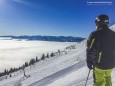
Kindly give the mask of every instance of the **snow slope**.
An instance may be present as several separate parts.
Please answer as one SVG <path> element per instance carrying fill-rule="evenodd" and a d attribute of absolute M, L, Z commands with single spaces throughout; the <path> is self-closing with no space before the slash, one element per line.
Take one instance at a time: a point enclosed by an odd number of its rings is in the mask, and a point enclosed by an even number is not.
<path fill-rule="evenodd" d="M 110 27 L 111 29 L 111 30 L 115 31 L 115 24 Z"/>
<path fill-rule="evenodd" d="M 65 49 L 66 52 L 62 52 L 61 55 L 58 55 L 54 57 L 46 59 L 43 61 L 41 61 L 37 63 L 30 67 L 26 68 L 26 74 L 29 75 L 30 75 L 30 77 L 26 79 L 23 78 L 23 74 L 22 71 L 19 71 L 15 73 L 13 73 L 11 78 L 5 79 L 3 79 L 5 77 L 2 77 L 3 81 L 2 79 L 0 82 L 0 86 L 19 86 L 16 84 L 22 84 L 22 86 L 27 86 L 33 84 L 33 83 L 45 78 L 46 77 L 47 77 L 55 73 L 65 69 L 66 68 L 67 68 L 85 59 L 84 56 L 85 58 L 85 50 L 83 50 L 82 52 L 81 47 L 83 48 L 87 47 L 85 46 L 85 42 L 81 42 L 83 43 L 76 43 L 76 49 Z M 71 74 L 71 71 L 70 72 Z"/>
<path fill-rule="evenodd" d="M 62 55 L 57 55 L 54 57 L 46 59 L 37 63 L 30 67 L 27 67 L 25 71 L 26 71 L 26 75 L 30 75 L 31 76 L 27 78 L 23 76 L 22 70 L 18 71 L 14 73 L 12 73 L 12 77 L 7 78 L 9 79 L 4 79 L 6 76 L 0 78 L 0 86 L 83 86 L 85 85 L 85 81 L 89 70 L 88 69 L 86 65 L 86 60 L 85 62 L 86 56 L 86 40 L 79 43 L 75 43 L 75 49 L 64 49 L 65 51 L 60 54 Z M 91 71 L 87 85 L 88 86 L 92 86 L 93 82 L 92 71 Z M 115 86 L 115 69 L 113 69 L 112 76 L 112 78 L 113 86 Z"/>

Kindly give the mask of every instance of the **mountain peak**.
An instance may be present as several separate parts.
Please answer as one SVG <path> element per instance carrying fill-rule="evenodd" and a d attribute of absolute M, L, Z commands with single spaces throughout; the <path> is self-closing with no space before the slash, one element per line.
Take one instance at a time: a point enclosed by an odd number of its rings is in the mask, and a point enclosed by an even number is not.
<path fill-rule="evenodd" d="M 111 27 L 110 25 L 110 29 L 113 31 L 115 31 L 115 25 L 114 23 Z"/>

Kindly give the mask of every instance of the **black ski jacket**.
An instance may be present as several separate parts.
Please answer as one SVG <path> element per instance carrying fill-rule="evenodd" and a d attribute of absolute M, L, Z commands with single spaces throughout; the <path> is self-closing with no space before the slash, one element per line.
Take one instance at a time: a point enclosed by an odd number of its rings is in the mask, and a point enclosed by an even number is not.
<path fill-rule="evenodd" d="M 106 70 L 107 69 L 111 69 L 115 67 L 115 32 L 114 32 L 107 27 L 109 26 L 103 26 L 101 27 L 97 30 L 91 33 L 87 41 L 87 51 L 86 49 L 87 55 L 87 60 L 86 58 L 87 64 L 91 64 L 91 63 L 95 66 L 102 69 Z"/>

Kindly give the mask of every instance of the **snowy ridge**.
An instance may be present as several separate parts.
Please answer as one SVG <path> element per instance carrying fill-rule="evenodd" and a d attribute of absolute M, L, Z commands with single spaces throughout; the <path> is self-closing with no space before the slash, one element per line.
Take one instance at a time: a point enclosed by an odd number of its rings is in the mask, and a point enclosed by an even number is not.
<path fill-rule="evenodd" d="M 114 31 L 115 31 L 115 24 L 111 26 L 110 29 Z"/>

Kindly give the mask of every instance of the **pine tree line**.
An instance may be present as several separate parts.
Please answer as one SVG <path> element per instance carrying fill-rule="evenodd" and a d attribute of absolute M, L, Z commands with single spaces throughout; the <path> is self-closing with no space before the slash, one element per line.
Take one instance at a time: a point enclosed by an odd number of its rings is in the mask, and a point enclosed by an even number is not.
<path fill-rule="evenodd" d="M 25 62 L 21 67 L 17 68 L 10 68 L 10 70 L 5 69 L 4 72 L 0 72 L 0 77 L 5 75 L 9 75 L 10 78 L 12 76 L 11 73 L 15 72 L 21 69 L 24 70 L 26 66 L 27 67 L 30 66 L 36 63 L 37 62 L 38 62 L 45 59 L 45 58 L 54 57 L 55 55 L 56 54 L 52 52 L 49 56 L 49 53 L 46 54 L 48 55 L 42 54 L 42 55 L 40 59 L 39 60 L 37 55 L 36 58 L 29 59 L 31 60 L 29 62 Z"/>

